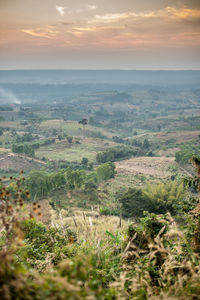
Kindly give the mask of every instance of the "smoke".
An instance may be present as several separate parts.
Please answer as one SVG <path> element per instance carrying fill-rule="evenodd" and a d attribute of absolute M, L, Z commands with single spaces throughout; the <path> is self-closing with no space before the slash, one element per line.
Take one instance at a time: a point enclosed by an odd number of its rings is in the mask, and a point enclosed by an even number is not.
<path fill-rule="evenodd" d="M 0 99 L 1 99 L 10 103 L 21 104 L 21 101 L 15 96 L 13 92 L 0 87 Z"/>

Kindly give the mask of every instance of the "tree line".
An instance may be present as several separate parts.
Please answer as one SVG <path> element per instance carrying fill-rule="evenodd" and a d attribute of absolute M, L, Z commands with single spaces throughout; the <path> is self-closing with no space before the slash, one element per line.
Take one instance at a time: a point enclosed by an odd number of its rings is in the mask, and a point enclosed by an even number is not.
<path fill-rule="evenodd" d="M 97 185 L 101 182 L 115 177 L 115 166 L 112 162 L 108 162 L 98 166 L 95 171 L 89 172 L 85 170 L 74 170 L 70 168 L 64 169 L 59 170 L 61 171 L 49 173 L 43 170 L 32 170 L 26 180 L 25 186 L 28 188 L 33 198 L 34 196 L 41 197 L 46 196 L 51 193 L 53 193 L 59 189 L 64 189 L 69 190 L 78 189 L 82 188 L 84 190 L 88 193 L 93 191 L 93 189 L 97 189 Z"/>

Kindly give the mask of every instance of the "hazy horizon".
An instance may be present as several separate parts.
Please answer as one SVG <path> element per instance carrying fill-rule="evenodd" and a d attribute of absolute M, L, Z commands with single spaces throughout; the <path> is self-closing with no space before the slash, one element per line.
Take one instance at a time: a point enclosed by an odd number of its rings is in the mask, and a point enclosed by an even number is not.
<path fill-rule="evenodd" d="M 147 71 L 158 72 L 179 72 L 198 71 L 196 72 L 200 71 L 200 67 L 199 69 L 121 69 L 117 68 L 109 69 L 104 68 L 102 69 L 99 68 L 95 69 L 84 69 L 72 68 L 68 69 L 64 68 L 57 69 L 47 68 L 45 69 L 41 68 L 27 68 L 11 69 L 6 69 L 0 68 L 0 71 L 144 71 L 149 72 Z"/>
<path fill-rule="evenodd" d="M 6 69 L 0 68 L 0 71 L 141 71 L 164 72 L 171 72 L 169 71 L 179 72 L 198 71 L 196 72 L 200 71 L 200 67 L 199 69 L 135 69 L 111 68 L 89 68 L 15 68 L 8 68 Z"/>

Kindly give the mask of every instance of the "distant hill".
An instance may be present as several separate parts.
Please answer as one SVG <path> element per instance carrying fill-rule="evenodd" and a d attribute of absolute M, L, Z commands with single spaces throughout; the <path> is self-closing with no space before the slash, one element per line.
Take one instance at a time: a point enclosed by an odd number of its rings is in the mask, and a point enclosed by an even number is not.
<path fill-rule="evenodd" d="M 199 87 L 200 81 L 200 71 L 194 71 L 190 70 L 186 71 L 154 71 L 124 70 L 8 70 L 10 71 L 0 70 L 0 84 L 70 84 L 102 84 L 141 85 L 161 86 L 165 87 L 169 86 L 184 87 Z"/>

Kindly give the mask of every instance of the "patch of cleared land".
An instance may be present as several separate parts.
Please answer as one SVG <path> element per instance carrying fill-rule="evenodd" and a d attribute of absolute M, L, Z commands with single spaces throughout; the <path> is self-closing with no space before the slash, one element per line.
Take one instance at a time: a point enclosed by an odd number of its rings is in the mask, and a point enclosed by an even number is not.
<path fill-rule="evenodd" d="M 21 128 L 22 126 L 21 127 L 19 121 L 0 121 L 0 127 L 6 128 L 5 127 L 17 129 Z"/>
<path fill-rule="evenodd" d="M 166 142 L 171 139 L 177 140 L 176 141 L 177 143 L 181 143 L 188 142 L 193 140 L 197 141 L 198 139 L 200 142 L 199 134 L 200 136 L 200 131 L 177 131 L 173 132 L 161 132 L 154 134 L 154 137 L 158 138 L 158 139 Z"/>
<path fill-rule="evenodd" d="M 170 165 L 175 164 L 175 160 L 174 157 L 166 158 L 168 157 L 138 157 L 127 160 L 121 161 L 116 163 L 116 169 L 119 174 L 123 173 L 124 174 L 140 175 L 157 177 L 161 178 L 165 178 L 171 175 L 171 173 L 168 169 Z"/>
<path fill-rule="evenodd" d="M 23 169 L 25 171 L 29 171 L 33 169 L 40 169 L 43 165 L 47 164 L 45 162 L 41 161 L 40 160 L 25 156 L 26 155 L 21 155 L 13 153 L 4 153 L 6 154 L 1 154 L 0 159 L 0 170 L 3 171 L 11 171 L 18 172 Z"/>
<path fill-rule="evenodd" d="M 114 179 L 111 179 L 107 182 L 102 184 L 101 187 L 102 199 L 106 201 L 106 197 L 110 202 L 108 195 L 115 195 L 115 193 L 121 189 L 132 187 L 144 187 L 148 183 L 154 184 L 158 182 L 163 182 L 172 176 L 173 172 L 170 167 L 179 169 L 179 168 L 173 157 L 168 158 L 166 157 L 138 157 L 118 162 L 115 163 L 116 167 L 117 173 Z"/>
<path fill-rule="evenodd" d="M 36 151 L 36 156 L 40 158 L 46 157 L 47 158 L 51 160 L 61 160 L 74 161 L 80 162 L 83 157 L 87 157 L 90 161 L 94 161 L 96 157 L 97 152 L 102 151 L 109 147 L 116 145 L 114 142 L 107 141 L 103 141 L 99 139 L 86 138 L 84 139 L 80 139 L 80 144 L 72 143 L 74 144 L 69 145 L 67 141 L 63 141 L 52 144 L 47 146 L 41 147 Z"/>

